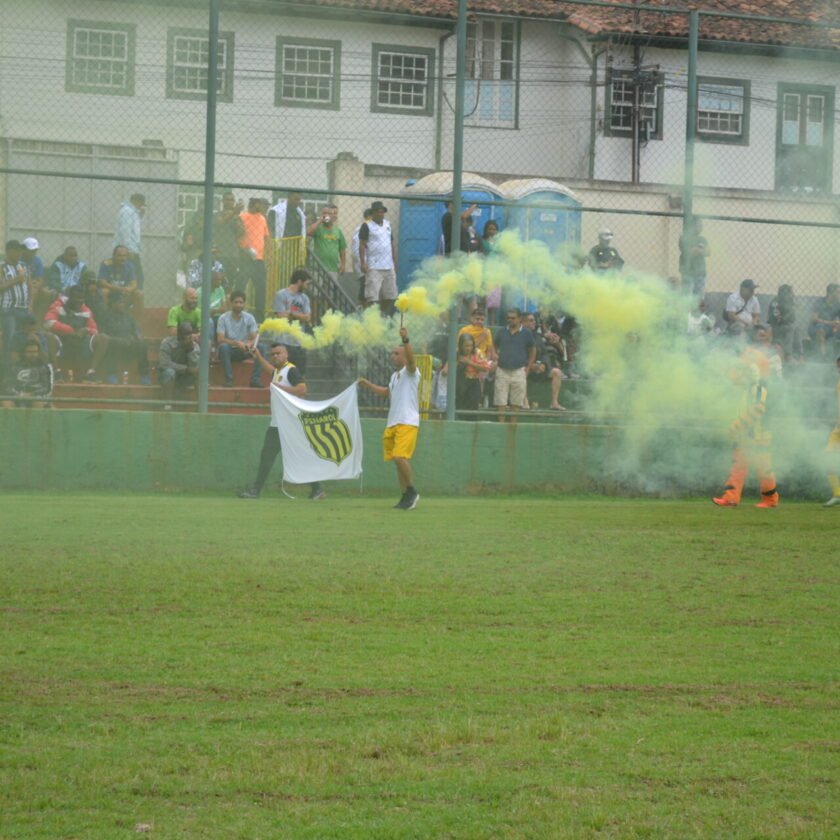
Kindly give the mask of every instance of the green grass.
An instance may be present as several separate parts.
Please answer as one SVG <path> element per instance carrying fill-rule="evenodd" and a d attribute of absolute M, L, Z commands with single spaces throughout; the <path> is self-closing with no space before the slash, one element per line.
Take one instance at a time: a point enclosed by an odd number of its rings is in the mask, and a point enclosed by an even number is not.
<path fill-rule="evenodd" d="M 777 511 L 717 510 L 710 503 L 551 498 L 424 499 L 412 514 L 389 509 L 395 499 L 332 498 L 322 503 L 192 497 L 5 495 L 0 568 L 0 838 L 121 838 L 143 829 L 158 838 L 824 838 L 838 837 L 838 540 L 840 511 L 784 502 Z"/>

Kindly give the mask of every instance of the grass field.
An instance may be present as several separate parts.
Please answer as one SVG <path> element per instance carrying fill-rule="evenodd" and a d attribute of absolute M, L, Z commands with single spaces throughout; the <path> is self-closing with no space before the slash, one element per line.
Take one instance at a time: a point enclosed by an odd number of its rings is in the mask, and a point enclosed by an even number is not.
<path fill-rule="evenodd" d="M 708 502 L 522 498 L 423 499 L 415 512 L 392 511 L 393 499 L 331 498 L 320 504 L 273 498 L 252 502 L 217 497 L 4 495 L 3 511 L 0 787 L 0 838 L 37 838 L 235 838 L 826 838 L 839 836 L 840 720 L 838 713 L 838 600 L 840 511 L 787 503 L 776 511 L 717 510 Z"/>

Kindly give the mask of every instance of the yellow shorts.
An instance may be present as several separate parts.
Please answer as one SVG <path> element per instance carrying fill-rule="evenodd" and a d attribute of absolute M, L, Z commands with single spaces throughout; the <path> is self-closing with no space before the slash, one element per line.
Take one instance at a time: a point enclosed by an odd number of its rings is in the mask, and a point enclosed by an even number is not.
<path fill-rule="evenodd" d="M 389 461 L 398 458 L 410 459 L 415 451 L 419 428 L 411 425 L 398 424 L 385 429 L 383 440 L 384 461 Z"/>

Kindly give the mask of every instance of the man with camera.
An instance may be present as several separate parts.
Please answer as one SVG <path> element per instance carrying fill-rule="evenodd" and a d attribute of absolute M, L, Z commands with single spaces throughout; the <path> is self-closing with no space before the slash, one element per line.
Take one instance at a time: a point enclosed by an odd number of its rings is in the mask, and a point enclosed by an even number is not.
<path fill-rule="evenodd" d="M 338 211 L 336 205 L 326 205 L 323 209 L 321 215 L 307 228 L 307 234 L 312 237 L 315 255 L 329 272 L 334 280 L 338 280 L 338 274 L 345 272 L 347 242 L 341 230 L 335 223 Z"/>

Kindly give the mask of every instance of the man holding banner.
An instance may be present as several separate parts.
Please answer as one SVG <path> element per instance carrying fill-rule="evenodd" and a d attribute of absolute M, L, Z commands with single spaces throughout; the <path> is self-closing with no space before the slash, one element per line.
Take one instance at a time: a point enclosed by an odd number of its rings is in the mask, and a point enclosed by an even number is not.
<path fill-rule="evenodd" d="M 402 326 L 400 333 L 402 344 L 392 351 L 391 359 L 395 369 L 388 386 L 379 386 L 363 378 L 358 379 L 359 385 L 382 397 L 389 397 L 390 405 L 387 423 L 383 438 L 384 460 L 394 462 L 402 493 L 401 500 L 393 507 L 409 511 L 415 509 L 420 497 L 413 485 L 413 475 L 410 460 L 415 450 L 420 423 L 419 402 L 419 387 L 421 378 L 406 328 Z"/>
<path fill-rule="evenodd" d="M 271 387 L 273 395 L 275 389 L 283 393 L 299 398 L 305 397 L 307 390 L 307 385 L 302 375 L 288 359 L 288 350 L 284 344 L 275 341 L 270 348 L 270 362 L 263 357 L 258 347 L 253 347 L 251 351 L 255 363 L 272 375 Z M 278 421 L 273 406 L 270 425 L 266 431 L 256 479 L 252 487 L 237 494 L 240 499 L 258 499 L 275 461 L 277 456 L 281 451 L 281 436 L 278 429 Z M 311 483 L 309 499 L 320 500 L 326 496 L 318 480 Z"/>

